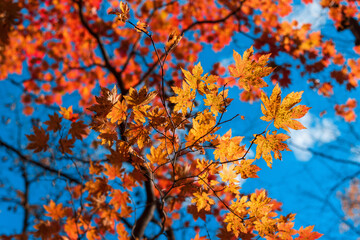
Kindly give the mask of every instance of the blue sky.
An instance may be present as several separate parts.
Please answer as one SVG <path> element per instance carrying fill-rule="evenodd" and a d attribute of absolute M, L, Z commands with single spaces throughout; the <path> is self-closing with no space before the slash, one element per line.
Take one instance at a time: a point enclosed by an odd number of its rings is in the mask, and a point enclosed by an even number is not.
<path fill-rule="evenodd" d="M 330 81 L 329 72 L 335 68 L 328 68 L 323 74 L 301 77 L 298 71 L 293 68 L 291 78 L 293 84 L 287 89 L 283 89 L 282 97 L 293 91 L 304 91 L 302 104 L 312 107 L 308 114 L 300 120 L 307 129 L 298 131 L 292 131 L 288 143 L 292 152 L 284 152 L 282 161 L 275 161 L 271 170 L 264 163 L 260 163 L 262 170 L 259 175 L 260 179 L 247 179 L 242 186 L 244 192 L 262 188 L 268 190 L 269 196 L 283 202 L 283 215 L 290 212 L 298 214 L 295 221 L 297 227 L 315 225 L 315 230 L 324 234 L 323 239 L 356 239 L 359 235 L 350 230 L 341 234 L 338 227 L 342 222 L 343 213 L 341 209 L 340 202 L 336 196 L 339 191 L 343 192 L 349 185 L 349 181 L 342 181 L 343 179 L 356 173 L 360 168 L 354 165 L 350 165 L 342 162 L 349 161 L 360 163 L 359 147 L 360 143 L 354 134 L 360 130 L 355 123 L 349 124 L 334 113 L 334 103 L 345 103 L 348 98 L 359 99 L 359 91 L 347 92 L 344 87 L 334 82 L 334 89 L 335 95 L 330 98 L 320 96 L 314 91 L 310 89 L 307 80 L 312 77 L 321 79 L 321 82 Z M 305 5 L 297 1 L 294 5 L 293 12 L 283 20 L 289 21 L 296 20 L 300 23 L 312 23 L 314 31 L 320 31 L 327 39 L 331 38 L 337 44 L 337 50 L 347 57 L 358 58 L 353 49 L 354 38 L 349 31 L 338 33 L 332 25 L 332 21 L 328 18 L 327 11 L 322 9 L 318 1 Z M 245 112 L 246 120 L 251 119 L 251 125 L 243 121 L 236 120 L 228 125 L 233 129 L 233 133 L 243 136 L 249 141 L 250 135 L 256 126 L 262 126 L 267 125 L 259 119 L 261 115 L 259 102 L 250 105 L 234 102 L 240 97 L 237 88 L 231 88 L 230 93 L 231 97 L 235 99 L 228 115 Z M 233 64 L 232 48 L 241 53 L 251 46 L 251 41 L 240 35 L 236 45 L 231 44 L 220 53 L 216 54 L 216 59 L 220 59 L 223 65 Z M 203 63 L 210 57 L 206 51 L 198 59 Z M 294 61 L 286 56 L 278 62 Z M 269 95 L 274 85 L 270 85 L 267 90 Z M 320 113 L 325 110 L 328 112 L 320 118 Z M 307 150 L 312 149 L 313 153 Z"/>

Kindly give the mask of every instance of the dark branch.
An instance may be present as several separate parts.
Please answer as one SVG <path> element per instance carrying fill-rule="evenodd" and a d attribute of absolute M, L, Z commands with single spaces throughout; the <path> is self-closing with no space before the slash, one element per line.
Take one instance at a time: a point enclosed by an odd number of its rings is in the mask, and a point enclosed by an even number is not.
<path fill-rule="evenodd" d="M 28 157 L 24 155 L 17 149 L 6 143 L 1 140 L 0 141 L 0 147 L 4 147 L 9 150 L 16 154 L 20 159 L 21 161 L 29 163 L 42 169 L 46 171 L 57 175 L 65 178 L 71 182 L 79 184 L 81 184 L 81 182 L 77 179 L 68 174 L 64 173 L 63 173 L 59 170 L 52 168 L 41 163 L 31 159 Z"/>
<path fill-rule="evenodd" d="M 102 57 L 105 62 L 105 67 L 112 73 L 115 78 L 120 89 L 122 94 L 124 94 L 127 92 L 125 88 L 120 74 L 119 73 L 110 63 L 108 55 L 102 42 L 99 35 L 96 33 L 94 31 L 85 20 L 83 12 L 83 1 L 81 0 L 75 1 L 77 0 L 73 0 L 78 6 L 79 10 L 79 14 L 80 20 L 82 24 L 85 28 L 95 39 L 100 49 Z"/>

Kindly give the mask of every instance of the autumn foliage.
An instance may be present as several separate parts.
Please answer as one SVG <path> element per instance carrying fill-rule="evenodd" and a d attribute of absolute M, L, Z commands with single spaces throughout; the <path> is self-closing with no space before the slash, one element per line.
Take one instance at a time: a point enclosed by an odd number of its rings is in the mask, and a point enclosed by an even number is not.
<path fill-rule="evenodd" d="M 24 154 L 0 140 L 0 145 L 16 153 L 22 162 L 28 162 L 62 181 L 64 195 L 51 199 L 42 206 L 44 215 L 34 217 L 33 222 L 25 221 L 23 233 L 1 237 L 21 239 L 104 239 L 115 236 L 119 239 L 175 239 L 177 235 L 175 227 L 186 231 L 186 239 L 210 239 L 197 223 L 201 220 L 212 221 L 219 239 L 317 239 L 322 236 L 313 226 L 295 227 L 295 213 L 281 215 L 281 203 L 270 197 L 264 189 L 250 193 L 241 191 L 240 179 L 258 178 L 261 160 L 271 169 L 274 160 L 282 160 L 282 152 L 291 151 L 286 141 L 291 137 L 290 130 L 299 130 L 307 128 L 298 121 L 308 113 L 310 107 L 301 104 L 303 91 L 282 94 L 282 89 L 291 85 L 290 75 L 295 66 L 303 77 L 321 72 L 331 64 L 335 65 L 327 80 L 309 79 L 310 87 L 325 97 L 332 97 L 335 83 L 350 90 L 358 87 L 360 61 L 346 58 L 337 51 L 332 40 L 325 40 L 319 32 L 312 32 L 310 24 L 299 25 L 296 21 L 279 21 L 291 12 L 291 1 L 256 1 L 252 0 L 232 1 L 131 1 L 126 2 L 112 1 L 104 5 L 101 0 L 43 1 L 6 0 L 0 4 L 6 10 L 0 10 L 1 31 L 0 46 L 0 79 L 9 79 L 15 74 L 20 74 L 26 69 L 29 73 L 18 86 L 22 89 L 21 101 L 24 115 L 33 115 L 37 105 L 53 106 L 58 105 L 60 109 L 51 113 L 43 123 L 33 124 L 32 131 L 26 134 L 26 149 L 30 154 Z M 235 135 L 228 124 L 237 119 L 246 122 L 245 113 L 239 109 L 238 114 L 230 115 L 228 109 L 239 99 L 229 99 L 230 91 L 240 91 L 240 100 L 251 103 L 260 100 L 259 115 L 264 124 L 260 132 L 251 132 L 251 139 Z M 216 53 L 232 42 L 237 33 L 253 39 L 253 45 L 242 53 L 233 50 L 233 63 L 227 68 L 216 62 L 208 73 L 197 59 L 207 43 Z M 349 1 L 323 1 L 320 6 L 329 9 L 329 14 L 339 32 L 350 28 L 356 38 L 356 53 L 360 44 L 353 19 L 359 15 L 356 6 Z M 333 110 L 347 122 L 355 121 L 357 100 L 350 98 L 347 103 L 336 103 Z M 80 99 L 68 107 L 63 106 L 64 99 L 74 92 L 79 93 Z M 278 58 L 285 53 L 295 64 L 277 64 Z M 57 160 L 66 160 L 75 174 L 68 174 L 61 162 L 56 166 Z M 344 211 L 352 212 L 350 204 L 343 201 Z M 255 152 L 255 157 L 249 157 L 250 150 Z M 30 159 L 31 154 L 40 160 Z M 257 38 L 249 35 L 252 30 Z"/>
<path fill-rule="evenodd" d="M 208 214 L 224 223 L 220 228 L 217 236 L 222 239 L 230 239 L 234 237 L 249 238 L 260 236 L 269 239 L 288 239 L 297 236 L 297 239 L 317 239 L 322 235 L 312 231 L 312 227 L 298 230 L 294 229 L 294 213 L 286 216 L 279 215 L 279 204 L 267 196 L 266 191 L 262 190 L 251 194 L 242 194 L 239 185 L 239 179 L 256 178 L 260 169 L 255 163 L 263 158 L 271 168 L 273 158 L 281 160 L 281 151 L 290 150 L 285 142 L 290 136 L 276 131 L 269 132 L 270 124 L 279 129 L 304 129 L 303 125 L 295 120 L 304 116 L 310 108 L 303 105 L 295 106 L 301 99 L 301 92 L 290 93 L 282 101 L 280 88 L 277 84 L 269 98 L 263 90 L 261 93 L 263 120 L 270 123 L 262 133 L 256 134 L 247 147 L 242 141 L 243 137 L 238 136 L 232 137 L 231 130 L 224 134 L 219 133 L 222 125 L 238 116 L 224 120 L 226 110 L 233 99 L 228 99 L 226 86 L 217 85 L 218 76 L 205 74 L 199 62 L 191 72 L 182 69 L 185 77 L 181 87 L 173 87 L 174 95 L 166 99 L 155 91 L 150 91 L 144 86 L 139 90 L 131 88 L 126 96 L 119 95 L 116 86 L 111 90 L 102 87 L 101 95 L 96 98 L 96 103 L 87 109 L 94 112 L 89 126 L 80 120 L 74 120 L 69 109 L 62 109 L 60 118 L 56 113 L 49 116 L 47 132 L 67 131 L 66 137 L 59 140 L 59 150 L 64 154 L 72 155 L 75 141 L 82 141 L 89 128 L 97 132 L 102 145 L 110 151 L 104 164 L 91 162 L 89 170 L 88 181 L 78 188 L 68 189 L 73 195 L 72 202 L 79 201 L 80 196 L 84 197 L 80 211 L 52 202 L 44 207 L 50 219 L 39 223 L 35 227 L 38 231 L 33 234 L 43 239 L 54 238 L 62 235 L 74 239 L 85 234 L 88 239 L 96 239 L 109 233 L 116 233 L 123 238 L 142 238 L 143 234 L 136 231 L 136 224 L 131 231 L 126 231 L 126 224 L 120 220 L 130 218 L 134 212 L 129 195 L 133 188 L 148 184 L 157 202 L 148 202 L 149 206 L 157 205 L 161 222 L 155 238 L 163 234 L 177 219 L 184 207 L 182 202 L 189 197 L 192 203 L 185 207 L 195 220 L 199 218 L 205 220 Z M 271 73 L 272 69 L 266 66 L 266 55 L 255 61 L 247 54 L 253 50 L 248 50 L 244 55 L 243 59 L 235 53 L 236 70 L 231 70 L 235 77 L 245 76 L 249 81 L 246 86 L 262 88 L 267 86 L 263 78 Z M 34 135 L 27 135 L 30 142 L 27 148 L 35 152 L 47 151 L 49 135 L 42 129 L 34 128 Z M 256 159 L 248 159 L 247 154 L 253 145 L 256 145 Z M 73 121 L 69 130 L 62 129 L 61 120 Z M 118 178 L 122 183 L 122 188 L 115 188 L 111 182 Z M 210 158 L 203 154 L 212 149 L 214 157 Z M 195 103 L 204 105 L 204 111 L 196 111 L 200 108 Z M 168 108 L 169 103 L 174 107 Z"/>

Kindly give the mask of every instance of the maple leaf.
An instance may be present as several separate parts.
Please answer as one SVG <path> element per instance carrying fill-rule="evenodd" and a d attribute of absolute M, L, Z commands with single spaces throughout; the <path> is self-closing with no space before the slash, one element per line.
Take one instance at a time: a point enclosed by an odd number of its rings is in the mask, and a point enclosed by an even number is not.
<path fill-rule="evenodd" d="M 69 108 L 65 108 L 60 106 L 61 111 L 60 109 L 59 113 L 64 117 L 62 118 L 72 121 L 76 121 L 79 117 L 79 115 L 78 114 L 74 114 L 73 111 L 73 109 L 71 105 Z"/>
<path fill-rule="evenodd" d="M 201 75 L 203 74 L 203 69 L 200 62 L 196 65 L 195 65 L 193 69 L 191 74 L 189 71 L 182 69 L 181 69 L 185 77 L 185 82 L 189 85 L 192 90 L 197 90 L 201 79 Z"/>
<path fill-rule="evenodd" d="M 129 143 L 133 144 L 136 142 L 139 148 L 141 149 L 145 146 L 143 145 L 150 143 L 150 141 L 149 130 L 141 124 L 136 124 L 130 123 L 129 126 L 128 130 L 125 133 L 126 137 L 127 136 Z"/>
<path fill-rule="evenodd" d="M 53 200 L 50 200 L 50 202 L 48 206 L 45 205 L 43 206 L 48 213 L 44 215 L 51 217 L 54 220 L 58 220 L 64 217 L 65 215 L 65 209 L 63 207 L 62 203 L 61 203 L 57 205 L 55 203 Z"/>
<path fill-rule="evenodd" d="M 103 165 L 98 164 L 100 163 L 95 162 L 95 163 L 92 161 L 90 161 L 89 173 L 93 175 L 97 175 L 101 174 L 101 171 L 102 173 L 104 169 Z"/>
<path fill-rule="evenodd" d="M 223 227 L 219 229 L 217 235 L 216 235 L 219 239 L 223 240 L 234 239 L 235 237 L 235 236 L 232 232 L 228 231 L 225 227 Z M 246 238 L 240 238 L 243 239 L 248 239 Z M 251 239 L 250 237 L 249 239 Z"/>
<path fill-rule="evenodd" d="M 72 155 L 73 153 L 71 149 L 72 148 L 75 146 L 73 145 L 75 141 L 75 139 L 74 138 L 70 139 L 67 138 L 67 137 L 64 139 L 60 139 L 59 142 L 59 149 L 62 154 L 68 153 L 68 154 Z"/>
<path fill-rule="evenodd" d="M 83 138 L 83 136 L 87 136 L 88 134 L 88 130 L 87 132 L 88 125 L 84 124 L 84 123 L 81 119 L 81 121 L 71 123 L 71 127 L 68 133 L 72 135 L 73 139 L 78 139 L 82 140 Z"/>
<path fill-rule="evenodd" d="M 195 205 L 189 205 L 187 208 L 187 212 L 191 214 L 192 214 L 194 220 L 197 221 L 198 218 L 203 219 L 201 220 L 206 221 L 206 214 L 211 214 L 211 211 L 207 211 L 204 209 L 200 209 L 199 211 Z"/>
<path fill-rule="evenodd" d="M 46 151 L 49 146 L 48 147 L 49 134 L 46 134 L 45 130 L 42 128 L 39 129 L 37 126 L 33 126 L 34 134 L 30 135 L 26 135 L 27 139 L 31 142 L 27 145 L 26 149 L 34 150 L 34 154 L 35 153 L 43 151 Z"/>
<path fill-rule="evenodd" d="M 222 167 L 222 169 L 219 174 L 223 182 L 229 182 L 229 184 L 238 184 L 239 182 L 238 178 L 237 180 L 238 175 L 236 171 L 235 170 L 235 164 L 223 164 Z"/>
<path fill-rule="evenodd" d="M 222 136 L 218 136 L 218 138 L 211 142 L 216 148 L 214 151 L 215 160 L 220 159 L 221 162 L 233 160 L 243 157 L 245 150 L 244 146 L 240 146 L 241 141 L 245 137 L 239 137 L 239 136 L 231 138 L 232 133 L 231 128 L 229 131 Z"/>
<path fill-rule="evenodd" d="M 113 10 L 108 13 L 109 14 L 113 14 L 117 15 L 117 16 L 116 20 L 124 23 L 129 19 L 130 15 L 130 9 L 127 3 L 125 3 L 122 1 L 120 1 L 119 8 L 120 6 L 120 10 Z"/>
<path fill-rule="evenodd" d="M 148 113 L 151 108 L 151 106 L 149 105 L 140 105 L 138 106 L 133 107 L 133 112 L 132 112 L 134 119 L 135 122 L 139 124 L 142 123 L 143 125 L 146 121 L 146 116 L 147 116 L 150 114 Z"/>
<path fill-rule="evenodd" d="M 42 221 L 42 219 L 39 223 L 34 226 L 34 227 L 37 231 L 34 234 L 35 237 L 40 238 L 43 240 L 51 239 L 52 235 L 56 235 L 60 232 L 61 228 L 59 222 L 57 221 L 52 221 L 46 220 L 48 221 Z"/>
<path fill-rule="evenodd" d="M 219 113 L 224 113 L 226 110 L 226 106 L 228 106 L 231 102 L 234 99 L 229 99 L 227 98 L 228 94 L 228 89 L 225 90 L 220 92 L 221 93 L 213 92 L 206 94 L 206 99 L 204 99 L 204 102 L 205 106 L 209 106 L 211 107 L 211 111 L 216 117 L 218 114 Z"/>
<path fill-rule="evenodd" d="M 301 101 L 301 98 L 303 91 L 299 92 L 293 92 L 289 94 L 281 101 L 281 90 L 278 84 L 274 88 L 271 95 L 269 99 L 266 94 L 262 91 L 261 98 L 263 103 L 261 106 L 262 113 L 266 115 L 259 118 L 265 121 L 270 121 L 274 120 L 274 126 L 277 128 L 282 128 L 287 131 L 291 128 L 296 130 L 305 129 L 305 127 L 299 122 L 292 119 L 297 119 L 303 117 L 307 112 L 311 108 L 304 105 L 294 106 Z"/>
<path fill-rule="evenodd" d="M 229 65 L 229 70 L 232 77 L 239 78 L 239 86 L 250 92 L 251 86 L 259 88 L 266 87 L 268 86 L 266 82 L 261 78 L 268 76 L 274 69 L 270 67 L 265 67 L 271 54 L 263 55 L 257 61 L 253 60 L 253 49 L 252 45 L 249 49 L 244 52 L 243 57 L 238 53 L 234 49 L 233 55 L 236 64 L 235 67 Z"/>
<path fill-rule="evenodd" d="M 278 231 L 277 236 L 278 236 L 282 239 L 293 239 L 292 235 L 298 234 L 297 233 L 297 232 L 294 228 L 293 230 L 294 224 L 293 222 L 282 222 L 277 224 L 277 229 Z"/>
<path fill-rule="evenodd" d="M 264 217 L 262 216 L 267 216 L 268 214 L 272 209 L 271 199 L 267 197 L 266 191 L 264 190 L 253 193 L 252 193 L 250 197 L 250 201 L 247 202 L 247 206 L 249 207 L 249 215 L 253 217 L 260 218 Z"/>
<path fill-rule="evenodd" d="M 47 115 L 49 116 L 49 120 L 44 122 L 44 124 L 48 125 L 47 131 L 51 131 L 56 132 L 61 129 L 62 126 L 61 125 L 62 117 L 58 117 L 60 116 L 56 113 L 53 114 L 55 115 Z"/>
<path fill-rule="evenodd" d="M 153 91 L 153 92 L 148 93 L 147 88 L 148 87 L 144 86 L 139 90 L 139 92 L 135 89 L 134 88 L 130 88 L 128 96 L 124 96 L 128 105 L 133 106 L 145 105 L 149 103 L 156 97 L 157 93 Z"/>
<path fill-rule="evenodd" d="M 136 31 L 141 33 L 142 32 L 148 33 L 147 26 L 148 28 L 148 24 L 140 21 L 138 21 L 136 25 Z"/>
<path fill-rule="evenodd" d="M 198 145 L 206 141 L 211 141 L 215 139 L 215 135 L 211 133 L 217 132 L 216 131 L 220 128 L 219 127 L 215 127 L 216 123 L 216 118 L 206 109 L 205 111 L 201 112 L 199 112 L 197 116 L 193 120 L 193 125 L 189 132 L 189 134 L 184 138 L 187 140 L 186 144 L 187 148 L 189 146 L 193 147 L 191 146 L 198 147 L 195 145 Z"/>
<path fill-rule="evenodd" d="M 266 235 L 270 235 L 270 236 L 275 233 L 276 227 L 276 220 L 268 217 L 266 216 L 262 216 L 264 217 L 260 218 L 255 221 L 254 222 L 254 228 L 257 232 L 258 231 L 259 236 L 263 237 Z"/>
<path fill-rule="evenodd" d="M 122 223 L 118 223 L 116 227 L 116 232 L 118 235 L 119 239 L 130 240 L 130 238 L 128 232 L 127 232 L 125 227 Z"/>
<path fill-rule="evenodd" d="M 324 235 L 317 232 L 313 232 L 313 230 L 314 226 L 309 226 L 305 228 L 301 227 L 300 228 L 298 231 L 299 237 L 295 238 L 295 240 L 315 240 Z"/>
<path fill-rule="evenodd" d="M 167 53 L 168 53 L 176 47 L 179 43 L 183 35 L 178 32 L 177 30 L 173 30 L 170 34 L 167 41 L 165 45 L 165 49 Z"/>
<path fill-rule="evenodd" d="M 66 222 L 63 227 L 65 232 L 70 239 L 76 239 L 80 236 L 78 235 L 83 233 L 83 232 L 80 228 L 81 224 L 76 220 L 73 218 L 68 218 L 66 221 Z"/>
<path fill-rule="evenodd" d="M 119 122 L 117 123 L 119 124 L 126 120 L 126 116 L 127 106 L 124 100 L 122 101 L 117 101 L 115 105 L 111 108 L 111 110 L 107 115 L 106 117 L 110 119 L 111 123 Z"/>
<path fill-rule="evenodd" d="M 205 192 L 199 192 L 192 194 L 195 196 L 191 201 L 192 203 L 196 203 L 197 209 L 199 211 L 202 209 L 206 210 L 204 211 L 208 211 L 211 209 L 211 205 L 215 204 L 215 201 L 209 197 L 209 194 Z"/>
<path fill-rule="evenodd" d="M 106 88 L 101 88 L 101 95 L 100 97 L 96 96 L 95 98 L 97 103 L 93 105 L 88 108 L 87 109 L 96 113 L 95 117 L 99 117 L 100 118 L 106 116 L 110 111 L 114 104 L 118 101 L 120 97 L 121 96 L 117 94 L 116 86 L 114 86 L 114 87 L 111 91 Z"/>
<path fill-rule="evenodd" d="M 240 217 L 243 215 L 238 214 L 237 213 L 238 216 L 237 216 L 231 212 L 228 213 L 226 213 L 225 217 L 224 222 L 227 223 L 226 229 L 228 232 L 232 232 L 237 238 L 241 233 L 247 233 L 247 230 L 244 223 L 238 217 L 240 215 Z M 240 205 L 235 208 L 235 206 L 231 205 L 231 209 L 236 212 L 239 212 L 240 209 L 244 211 L 245 213 L 245 210 L 243 210 L 244 205 L 243 204 L 237 204 Z M 240 199 L 243 200 L 243 198 Z"/>
<path fill-rule="evenodd" d="M 109 203 L 110 204 L 114 207 L 116 211 L 125 207 L 129 203 L 131 203 L 129 195 L 126 191 L 124 192 L 117 189 L 114 189 L 110 195 L 111 199 Z"/>
<path fill-rule="evenodd" d="M 102 173 L 107 176 L 109 180 L 114 180 L 117 176 L 119 179 L 122 175 L 120 174 L 125 170 L 121 168 L 120 165 L 115 165 L 105 164 L 104 167 L 105 167 L 105 171 Z"/>
<path fill-rule="evenodd" d="M 147 159 L 153 164 L 156 164 L 161 165 L 169 161 L 167 158 L 168 155 L 166 151 L 162 147 L 158 147 L 156 148 L 153 146 L 151 146 L 150 152 L 151 153 L 146 155 Z"/>
<path fill-rule="evenodd" d="M 286 143 L 282 142 L 285 141 L 290 137 L 288 135 L 280 133 L 281 134 L 277 134 L 276 130 L 271 133 L 273 134 L 269 134 L 269 130 L 266 134 L 266 137 L 262 135 L 257 135 L 255 140 L 254 143 L 257 144 L 256 152 L 256 156 L 255 159 L 259 159 L 261 156 L 266 162 L 267 164 L 271 169 L 272 165 L 272 159 L 271 150 L 272 152 L 273 150 L 275 159 L 279 159 L 282 160 L 282 156 L 280 151 L 285 151 L 283 150 L 291 151 L 288 147 Z"/>
<path fill-rule="evenodd" d="M 258 178 L 257 172 L 262 169 L 260 168 L 254 164 L 251 164 L 256 160 L 254 159 L 248 159 L 246 160 L 241 160 L 240 164 L 241 165 L 236 167 L 236 171 L 241 174 L 241 178 L 243 179 L 252 178 Z"/>
<path fill-rule="evenodd" d="M 116 144 L 116 151 L 115 151 L 111 149 L 110 148 L 111 154 L 105 156 L 109 159 L 109 160 L 112 165 L 117 165 L 121 166 L 122 164 L 122 162 L 126 162 L 126 161 L 129 157 L 129 146 L 127 142 L 122 141 L 118 141 Z"/>
<path fill-rule="evenodd" d="M 176 87 L 172 87 L 172 88 L 174 92 L 177 96 L 173 96 L 169 98 L 169 101 L 175 104 L 174 109 L 175 113 L 181 110 L 184 116 L 187 112 L 187 109 L 192 109 L 196 95 L 196 91 L 195 90 L 191 90 L 190 86 L 186 84 L 183 84 L 182 88 Z"/>

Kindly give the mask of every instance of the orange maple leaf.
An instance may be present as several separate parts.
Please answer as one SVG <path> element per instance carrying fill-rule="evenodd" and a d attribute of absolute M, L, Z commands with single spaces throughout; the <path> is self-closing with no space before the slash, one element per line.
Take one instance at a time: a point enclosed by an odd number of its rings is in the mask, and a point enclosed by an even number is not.
<path fill-rule="evenodd" d="M 127 192 L 124 192 L 117 189 L 114 189 L 110 195 L 111 199 L 109 203 L 110 204 L 114 207 L 116 211 L 123 208 L 127 206 L 128 203 L 131 203 L 129 195 Z"/>
<path fill-rule="evenodd" d="M 304 105 L 294 106 L 301 101 L 301 98 L 303 91 L 299 92 L 293 92 L 289 94 L 281 101 L 281 90 L 278 84 L 274 88 L 271 95 L 269 99 L 266 94 L 262 91 L 261 98 L 263 103 L 261 106 L 262 113 L 266 115 L 259 118 L 265 121 L 270 121 L 274 120 L 274 126 L 277 128 L 282 128 L 287 131 L 291 128 L 296 130 L 305 129 L 305 127 L 299 122 L 292 119 L 297 119 L 303 117 L 307 112 L 311 108 Z"/>
<path fill-rule="evenodd" d="M 122 175 L 121 174 L 124 170 L 125 169 L 121 169 L 120 165 L 115 165 L 105 164 L 104 167 L 105 167 L 105 171 L 102 173 L 107 176 L 109 180 L 114 180 L 117 176 L 119 179 Z"/>
<path fill-rule="evenodd" d="M 47 207 L 47 205 L 45 205 L 43 206 L 48 213 L 45 214 L 45 216 L 49 216 L 50 217 L 54 220 L 58 220 L 64 217 L 65 215 L 65 209 L 63 207 L 62 203 L 61 203 L 57 205 L 55 203 L 52 199 Z"/>
<path fill-rule="evenodd" d="M 259 159 L 261 156 L 266 162 L 267 164 L 271 169 L 272 165 L 272 159 L 271 150 L 272 152 L 273 150 L 275 159 L 282 159 L 282 156 L 280 151 L 285 151 L 283 150 L 291 151 L 288 147 L 286 143 L 282 142 L 285 141 L 290 137 L 288 135 L 280 133 L 281 134 L 277 134 L 276 130 L 272 132 L 272 136 L 268 131 L 266 135 L 266 137 L 262 135 L 257 135 L 255 140 L 254 143 L 257 144 L 256 152 L 256 156 L 255 159 Z"/>
<path fill-rule="evenodd" d="M 151 146 L 150 152 L 151 153 L 146 155 L 147 159 L 153 164 L 156 164 L 161 165 L 169 161 L 167 158 L 168 155 L 165 149 L 164 149 L 160 146 L 155 148 L 154 146 Z"/>
<path fill-rule="evenodd" d="M 258 178 L 257 172 L 260 170 L 261 170 L 261 168 L 254 164 L 251 164 L 256 160 L 254 159 L 248 159 L 246 160 L 241 160 L 240 165 L 236 168 L 238 173 L 240 173 L 242 179 L 253 178 Z"/>
<path fill-rule="evenodd" d="M 349 98 L 345 104 L 336 104 L 335 107 L 336 114 L 341 116 L 343 117 L 345 121 L 350 122 L 355 121 L 356 115 L 354 109 L 356 107 L 357 103 L 358 102 L 354 99 Z"/>
<path fill-rule="evenodd" d="M 138 21 L 136 25 L 136 31 L 141 33 L 142 32 L 148 33 L 147 26 L 148 28 L 148 24 L 140 21 Z"/>
<path fill-rule="evenodd" d="M 238 53 L 234 49 L 233 55 L 236 64 L 235 67 L 229 65 L 229 70 L 232 77 L 239 78 L 239 86 L 243 88 L 247 91 L 250 91 L 251 86 L 260 88 L 268 86 L 266 82 L 261 78 L 268 76 L 273 71 L 273 67 L 265 67 L 271 54 L 262 55 L 257 62 L 253 58 L 253 53 L 254 51 L 252 46 L 244 52 L 243 57 Z"/>
<path fill-rule="evenodd" d="M 305 228 L 301 227 L 300 228 L 298 232 L 299 236 L 300 237 L 295 238 L 295 240 L 315 240 L 324 235 L 317 232 L 313 232 L 313 230 L 314 226 L 309 226 Z"/>
<path fill-rule="evenodd" d="M 111 123 L 119 122 L 117 123 L 119 124 L 126 120 L 126 116 L 127 106 L 124 100 L 122 101 L 117 101 L 117 103 L 112 107 L 110 112 L 108 113 L 106 117 L 110 119 Z"/>
<path fill-rule="evenodd" d="M 30 142 L 27 146 L 26 148 L 32 150 L 34 150 L 35 153 L 42 151 L 46 151 L 48 147 L 49 147 L 47 143 L 49 139 L 49 134 L 46 134 L 45 130 L 42 128 L 39 129 L 37 126 L 33 126 L 34 134 L 30 135 L 26 135 L 26 136 Z"/>
<path fill-rule="evenodd" d="M 73 111 L 73 109 L 71 105 L 69 108 L 65 108 L 60 106 L 61 111 L 60 109 L 59 113 L 66 119 L 72 121 L 76 121 L 79 117 L 79 115 L 78 114 L 74 114 Z"/>

